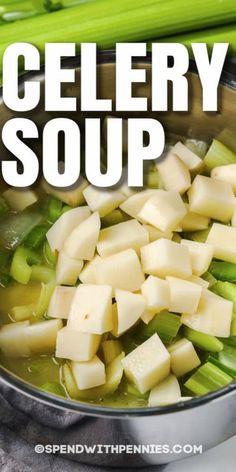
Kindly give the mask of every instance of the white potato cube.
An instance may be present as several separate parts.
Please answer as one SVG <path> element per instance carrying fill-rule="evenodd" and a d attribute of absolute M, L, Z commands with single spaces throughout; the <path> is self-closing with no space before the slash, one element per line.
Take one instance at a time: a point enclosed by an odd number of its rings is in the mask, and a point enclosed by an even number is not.
<path fill-rule="evenodd" d="M 140 345 L 126 356 L 122 361 L 126 377 L 135 384 L 141 394 L 145 393 L 170 374 L 170 355 L 157 334 L 155 334 L 146 341 Z"/>
<path fill-rule="evenodd" d="M 163 238 L 171 240 L 173 236 L 173 232 L 171 231 L 162 231 L 158 229 L 153 226 L 148 224 L 143 224 L 144 228 L 148 231 L 149 235 L 149 241 L 152 242 L 157 240 Z"/>
<path fill-rule="evenodd" d="M 122 192 L 118 190 L 105 190 L 99 189 L 90 185 L 84 190 L 84 197 L 88 205 L 93 212 L 98 211 L 100 216 L 103 217 L 119 206 L 126 198 Z"/>
<path fill-rule="evenodd" d="M 77 182 L 71 187 L 66 189 L 62 189 L 56 188 L 47 183 L 44 179 L 42 182 L 42 186 L 46 193 L 47 193 L 54 196 L 65 203 L 70 206 L 75 207 L 82 204 L 85 200 L 84 199 L 83 192 L 85 188 L 89 185 L 87 181 L 81 176 Z"/>
<path fill-rule="evenodd" d="M 95 284 L 96 282 L 94 271 L 94 268 L 96 264 L 101 260 L 100 256 L 96 254 L 92 260 L 87 262 L 83 268 L 79 276 L 80 281 L 85 284 Z"/>
<path fill-rule="evenodd" d="M 175 377 L 180 377 L 197 367 L 201 364 L 201 362 L 198 356 L 192 343 L 188 339 L 183 338 L 173 344 L 168 348 L 171 358 L 171 368 L 172 372 L 177 376 Z"/>
<path fill-rule="evenodd" d="M 28 345 L 27 340 L 26 329 L 30 324 L 28 320 L 27 321 L 11 323 L 2 326 L 0 330 L 0 349 L 3 354 L 8 357 L 28 357 L 31 355 L 31 351 Z"/>
<path fill-rule="evenodd" d="M 143 270 L 146 274 L 155 275 L 163 278 L 169 275 L 183 278 L 187 278 L 192 275 L 191 262 L 190 256 L 188 248 L 175 242 L 164 239 L 160 239 L 141 248 L 141 258 Z"/>
<path fill-rule="evenodd" d="M 121 343 L 117 340 L 104 340 L 101 345 L 103 353 L 105 364 L 109 364 L 112 361 L 118 356 L 120 355 L 122 351 L 122 347 Z"/>
<path fill-rule="evenodd" d="M 180 243 L 187 247 L 188 247 L 190 254 L 193 274 L 199 276 L 205 273 L 208 269 L 213 257 L 213 254 L 214 250 L 212 245 L 195 241 L 190 240 L 182 239 Z"/>
<path fill-rule="evenodd" d="M 196 213 L 189 211 L 189 206 L 190 205 L 186 204 L 185 205 L 187 212 L 187 213 L 181 221 L 180 223 L 181 229 L 181 231 L 194 231 L 203 230 L 208 228 L 211 219 L 205 216 L 199 215 Z"/>
<path fill-rule="evenodd" d="M 142 225 L 136 220 L 132 219 L 116 225 L 103 229 L 100 233 L 99 239 L 97 245 L 97 250 L 100 256 L 105 257 L 129 248 L 133 248 L 138 253 L 141 247 L 149 242 L 149 237 L 148 233 Z"/>
<path fill-rule="evenodd" d="M 112 305 L 112 290 L 111 286 L 105 285 L 102 286 L 81 284 L 76 288 L 76 292 L 72 301 L 67 325 L 70 329 L 74 329 L 83 332 L 98 334 L 102 334 L 113 329 L 112 313 L 111 309 Z"/>
<path fill-rule="evenodd" d="M 215 294 L 208 290 L 203 290 L 201 298 L 199 304 L 198 308 L 195 314 L 182 314 L 181 318 L 181 322 L 185 325 L 193 329 L 213 336 L 222 337 L 230 337 L 230 329 L 233 311 L 233 303 Z"/>
<path fill-rule="evenodd" d="M 131 292 L 139 290 L 141 286 L 144 281 L 144 276 L 139 259 L 136 253 L 133 249 L 128 249 L 118 253 L 101 259 L 95 266 L 94 269 L 95 279 L 97 284 L 107 284 L 111 285 L 114 289 L 119 288 L 125 290 L 131 291 Z"/>
<path fill-rule="evenodd" d="M 46 353 L 50 353 L 55 351 L 57 335 L 58 331 L 63 327 L 62 320 L 56 319 L 55 320 L 51 320 L 40 322 L 34 323 L 28 326 L 26 332 L 26 342 L 29 347 L 30 351 L 34 354 L 38 353 L 42 354 Z"/>
<path fill-rule="evenodd" d="M 214 258 L 220 259 L 224 261 L 236 263 L 236 228 L 217 223 L 213 223 L 207 238 L 206 243 L 212 245 L 214 250 Z"/>
<path fill-rule="evenodd" d="M 231 221 L 231 225 L 234 227 L 236 227 L 236 206 L 232 216 Z"/>
<path fill-rule="evenodd" d="M 63 358 L 75 361 L 88 361 L 92 359 L 96 353 L 98 349 L 101 340 L 101 336 L 97 334 L 78 332 L 77 330 L 71 329 L 68 327 L 64 327 L 58 331 L 57 335 L 56 348 L 56 357 Z"/>
<path fill-rule="evenodd" d="M 211 177 L 220 180 L 222 180 L 231 184 L 233 189 L 234 193 L 236 193 L 236 164 L 228 164 L 230 165 L 225 165 L 213 168 L 211 172 Z"/>
<path fill-rule="evenodd" d="M 170 304 L 170 294 L 169 287 L 168 283 L 164 280 L 150 275 L 141 286 L 141 294 L 145 297 L 147 305 L 146 306 L 146 310 L 154 314 L 159 312 L 164 309 L 168 309 Z"/>
<path fill-rule="evenodd" d="M 66 239 L 63 246 L 64 250 L 69 257 L 77 259 L 91 260 L 94 256 L 96 246 L 99 236 L 100 228 L 101 224 L 100 219 L 98 212 L 96 212 L 91 215 L 85 220 L 76 227 Z"/>
<path fill-rule="evenodd" d="M 56 283 L 59 284 L 71 285 L 75 285 L 76 282 L 83 267 L 83 261 L 70 258 L 67 255 L 64 251 L 60 251 L 57 262 L 56 269 Z"/>
<path fill-rule="evenodd" d="M 73 298 L 75 294 L 76 288 L 74 287 L 56 286 L 51 297 L 47 313 L 49 317 L 56 318 L 67 319 L 69 315 L 71 303 Z"/>
<path fill-rule="evenodd" d="M 204 163 L 202 159 L 192 151 L 186 146 L 180 142 L 178 142 L 173 146 L 172 151 L 175 155 L 176 154 L 187 167 L 190 171 L 194 171 L 198 170 L 198 171 L 204 167 Z"/>
<path fill-rule="evenodd" d="M 112 334 L 115 336 L 119 336 L 133 326 L 138 320 L 144 311 L 146 306 L 146 301 L 144 296 L 140 294 L 134 294 L 131 292 L 117 289 L 116 291 L 115 289 L 116 309 L 113 313 L 113 327 Z"/>
<path fill-rule="evenodd" d="M 149 397 L 148 404 L 151 407 L 167 405 L 178 402 L 181 396 L 181 392 L 178 380 L 172 373 L 169 376 L 151 390 Z"/>
<path fill-rule="evenodd" d="M 221 221 L 225 223 L 229 222 L 232 216 L 235 206 L 235 198 L 233 192 L 232 187 L 229 183 L 214 179 L 201 175 L 197 175 L 194 180 L 191 187 L 188 192 L 189 202 L 189 207 L 190 211 L 198 213 L 201 215 Z"/>
<path fill-rule="evenodd" d="M 157 190 L 153 189 L 147 189 L 136 193 L 132 195 L 123 202 L 120 206 L 121 210 L 128 214 L 129 215 L 133 218 L 138 219 L 138 214 L 141 209 L 148 199 L 152 196 L 156 194 Z"/>
<path fill-rule="evenodd" d="M 101 360 L 97 356 L 93 356 L 95 357 L 89 361 L 85 362 L 76 362 L 72 361 L 71 364 L 72 373 L 75 380 L 77 386 L 79 390 L 89 389 L 97 386 L 105 384 L 106 380 L 105 367 Z"/>
<path fill-rule="evenodd" d="M 206 280 L 205 280 L 202 278 L 195 275 L 191 275 L 193 276 L 190 276 L 187 280 L 194 283 L 199 285 L 203 288 L 207 289 L 209 286 L 209 282 Z"/>
<path fill-rule="evenodd" d="M 150 224 L 156 227 L 162 231 L 172 231 L 178 224 L 183 218 L 186 213 L 186 209 L 181 197 L 178 192 L 170 191 L 158 190 L 156 194 L 149 199 L 147 201 L 138 213 L 138 217 Z"/>
<path fill-rule="evenodd" d="M 88 205 L 83 207 L 79 207 L 68 211 L 61 215 L 57 221 L 53 225 L 49 230 L 46 235 L 49 244 L 52 251 L 59 251 L 62 249 L 64 242 L 76 226 L 77 226 L 84 220 L 89 217 L 90 211 Z"/>
<path fill-rule="evenodd" d="M 202 287 L 198 284 L 188 281 L 190 280 L 185 280 L 173 277 L 165 277 L 169 285 L 170 295 L 170 302 L 169 309 L 174 312 L 181 313 L 185 312 L 188 313 L 195 313 L 197 310 L 202 292 Z"/>
<path fill-rule="evenodd" d="M 174 154 L 172 148 L 164 159 L 157 163 L 157 168 L 160 174 L 163 183 L 166 190 L 172 190 L 176 191 L 180 193 L 184 193 L 188 190 L 191 185 L 191 178 L 189 170 L 187 167 L 176 154 Z"/>
<path fill-rule="evenodd" d="M 2 193 L 4 194 L 2 194 L 6 202 L 10 207 L 12 209 L 16 211 L 21 211 L 33 204 L 38 200 L 38 197 L 36 193 L 32 190 L 26 188 L 18 189 L 12 187 Z"/>

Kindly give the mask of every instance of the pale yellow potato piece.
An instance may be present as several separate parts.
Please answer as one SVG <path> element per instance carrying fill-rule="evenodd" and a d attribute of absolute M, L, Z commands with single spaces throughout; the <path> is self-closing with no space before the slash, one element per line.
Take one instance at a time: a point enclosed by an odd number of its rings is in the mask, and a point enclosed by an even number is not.
<path fill-rule="evenodd" d="M 108 364 L 116 358 L 122 351 L 122 347 L 121 343 L 117 340 L 104 340 L 101 345 L 103 353 L 105 364 Z"/>
<path fill-rule="evenodd" d="M 172 190 L 176 191 L 180 193 L 184 193 L 188 190 L 191 185 L 191 178 L 189 170 L 179 157 L 174 153 L 172 149 L 168 153 L 166 157 L 161 160 L 157 165 L 157 168 L 159 172 L 165 189 L 168 190 Z"/>
<path fill-rule="evenodd" d="M 163 238 L 171 240 L 173 236 L 173 232 L 171 231 L 162 231 L 158 229 L 153 226 L 148 224 L 143 224 L 144 228 L 148 231 L 149 235 L 149 241 L 152 242 L 157 240 Z"/>
<path fill-rule="evenodd" d="M 49 317 L 56 318 L 67 319 L 69 315 L 71 303 L 76 291 L 76 287 L 56 286 L 51 297 L 47 313 Z"/>
<path fill-rule="evenodd" d="M 189 205 L 185 203 L 185 207 L 187 211 L 187 213 L 181 221 L 180 223 L 181 229 L 181 231 L 194 231 L 203 230 L 208 228 L 211 219 L 205 216 L 199 215 L 196 213 L 189 211 Z"/>
<path fill-rule="evenodd" d="M 64 251 L 60 251 L 57 262 L 56 269 L 56 283 L 59 284 L 71 285 L 71 286 L 75 285 L 76 282 L 82 269 L 84 264 L 82 260 L 77 260 L 69 257 Z"/>
<path fill-rule="evenodd" d="M 109 331 L 113 328 L 112 313 L 111 309 L 112 305 L 112 288 L 108 285 L 104 285 L 96 286 L 98 285 L 81 284 L 76 288 L 76 292 L 72 301 L 67 324 L 68 328 L 84 332 L 95 334 L 102 334 Z"/>
<path fill-rule="evenodd" d="M 89 217 L 91 212 L 88 206 L 81 207 L 75 208 L 64 213 L 59 218 L 52 226 L 48 231 L 46 235 L 49 244 L 52 251 L 59 251 L 62 249 L 64 242 L 76 226 L 77 226 L 84 220 Z"/>
<path fill-rule="evenodd" d="M 196 352 L 192 343 L 188 339 L 183 338 L 170 346 L 168 349 L 171 357 L 171 368 L 172 372 L 177 376 L 175 377 L 180 377 L 197 367 L 201 364 L 201 362 Z"/>
<path fill-rule="evenodd" d="M 116 308 L 114 306 L 113 319 L 113 327 L 112 334 L 115 336 L 119 336 L 125 332 L 135 324 L 143 313 L 146 307 L 146 300 L 144 296 L 140 294 L 134 294 L 131 292 L 117 289 L 116 291 L 115 289 Z"/>
<path fill-rule="evenodd" d="M 87 181 L 81 176 L 78 181 L 72 187 L 64 189 L 60 189 L 52 186 L 48 184 L 44 179 L 41 184 L 46 193 L 54 196 L 57 198 L 70 206 L 75 207 L 82 204 L 85 200 L 83 194 L 84 189 L 89 185 Z"/>
<path fill-rule="evenodd" d="M 194 171 L 198 170 L 199 171 L 204 167 L 204 163 L 202 159 L 198 156 L 186 146 L 182 143 L 178 142 L 173 146 L 172 151 L 175 155 L 176 154 L 187 167 L 190 171 Z"/>
<path fill-rule="evenodd" d="M 211 172 L 211 177 L 220 180 L 227 182 L 232 185 L 232 187 L 235 194 L 236 192 L 236 164 L 228 164 L 230 165 L 226 165 L 215 167 Z"/>
<path fill-rule="evenodd" d="M 34 323 L 27 327 L 26 332 L 26 343 L 28 344 L 30 351 L 34 354 L 38 353 L 42 354 L 46 353 L 50 353 L 55 351 L 57 335 L 58 331 L 63 327 L 62 320 L 58 319 L 53 319 L 55 320 L 51 320 L 40 322 Z"/>
<path fill-rule="evenodd" d="M 3 354 L 8 357 L 28 357 L 31 355 L 31 351 L 29 347 L 27 342 L 26 329 L 30 324 L 28 320 L 27 321 L 11 323 L 2 326 L 0 330 L 0 349 Z"/>
<path fill-rule="evenodd" d="M 140 247 L 148 243 L 149 241 L 149 235 L 146 229 L 135 219 L 132 219 L 127 221 L 114 225 L 104 229 L 100 231 L 99 239 L 97 245 L 97 250 L 100 256 L 105 257 L 110 255 L 121 251 L 126 249 L 133 248 L 136 252 L 140 253 Z"/>
<path fill-rule="evenodd" d="M 220 337 L 229 337 L 233 311 L 233 303 L 215 294 L 208 290 L 203 290 L 202 295 L 199 304 L 198 309 L 195 314 L 182 314 L 181 318 L 181 322 L 185 325 L 191 328 L 209 335 Z"/>
<path fill-rule="evenodd" d="M 98 212 L 95 212 L 77 226 L 65 240 L 63 248 L 66 253 L 69 257 L 77 259 L 90 260 L 94 257 L 97 241 L 98 243 L 99 234 L 101 225 L 100 218 Z"/>
<path fill-rule="evenodd" d="M 135 384 L 137 388 L 142 394 L 154 387 L 158 383 L 168 376 L 170 372 L 170 355 L 157 334 L 155 334 L 146 341 L 140 345 L 126 356 L 122 361 L 126 377 Z"/>
<path fill-rule="evenodd" d="M 92 388 L 101 385 L 105 384 L 106 380 L 105 367 L 101 360 L 95 355 L 90 361 L 84 362 L 76 362 L 72 361 L 71 364 L 72 373 L 76 383 L 78 389 L 82 390 Z"/>
<path fill-rule="evenodd" d="M 185 312 L 188 313 L 195 313 L 197 310 L 202 292 L 202 287 L 198 284 L 188 281 L 190 280 L 185 280 L 173 277 L 166 277 L 166 281 L 169 283 L 170 299 L 169 310 L 174 312 L 181 313 Z"/>
<path fill-rule="evenodd" d="M 195 275 L 191 275 L 193 276 L 190 276 L 187 280 L 191 282 L 195 283 L 199 285 L 203 288 L 207 289 L 209 286 L 209 282 L 206 280 L 202 279 L 202 278 Z"/>
<path fill-rule="evenodd" d="M 146 310 L 154 314 L 159 312 L 164 309 L 168 309 L 170 304 L 170 295 L 169 284 L 164 280 L 150 275 L 141 286 L 141 294 L 145 297 L 146 301 Z"/>
<path fill-rule="evenodd" d="M 63 358 L 75 361 L 88 361 L 92 359 L 96 353 L 98 349 L 101 340 L 101 336 L 97 334 L 78 332 L 77 330 L 71 329 L 68 327 L 64 327 L 58 331 L 57 335 L 56 346 L 56 351 L 55 355 L 59 358 Z"/>
<path fill-rule="evenodd" d="M 189 207 L 190 211 L 197 213 L 201 215 L 221 221 L 225 223 L 229 222 L 235 208 L 235 199 L 231 185 L 226 182 L 214 179 L 201 175 L 197 175 L 194 180 L 191 187 L 188 192 L 189 202 Z"/>
<path fill-rule="evenodd" d="M 178 192 L 172 191 L 157 190 L 157 193 L 149 199 L 146 202 L 138 214 L 138 218 L 139 218 L 154 226 L 162 231 L 172 231 L 180 222 L 186 214 L 186 209 L 181 197 Z"/>
<path fill-rule="evenodd" d="M 147 189 L 136 193 L 132 195 L 123 202 L 120 206 L 121 210 L 123 211 L 133 218 L 138 219 L 138 214 L 141 209 L 148 199 L 152 196 L 156 194 L 157 190 L 153 189 Z"/>
<path fill-rule="evenodd" d="M 38 200 L 38 196 L 37 195 L 34 191 L 27 188 L 17 189 L 12 187 L 3 192 L 2 196 L 3 196 L 6 202 L 10 207 L 12 209 L 17 211 L 21 211 L 33 204 Z"/>
<path fill-rule="evenodd" d="M 208 269 L 213 257 L 214 250 L 212 245 L 195 241 L 190 240 L 182 239 L 180 243 L 187 247 L 188 247 L 190 254 L 193 274 L 199 276 L 205 273 Z"/>
<path fill-rule="evenodd" d="M 232 216 L 231 221 L 231 225 L 234 227 L 236 227 L 236 206 Z"/>
<path fill-rule="evenodd" d="M 151 311 L 145 310 L 143 314 L 141 316 L 142 321 L 146 324 L 150 324 L 148 323 L 153 319 L 156 314 L 155 312 Z"/>
<path fill-rule="evenodd" d="M 99 189 L 90 185 L 83 192 L 85 199 L 92 212 L 98 211 L 101 218 L 105 216 L 120 205 L 124 201 L 126 197 L 121 191 L 117 190 L 107 190 Z"/>
<path fill-rule="evenodd" d="M 184 278 L 189 278 L 192 274 L 191 261 L 188 248 L 175 242 L 164 239 L 160 239 L 141 248 L 141 259 L 143 271 L 147 274 L 158 276 L 164 278 L 168 275 Z"/>
<path fill-rule="evenodd" d="M 144 276 L 139 259 L 136 253 L 133 249 L 128 249 L 126 250 L 102 259 L 95 265 L 94 269 L 95 279 L 97 284 L 108 284 L 112 286 L 114 291 L 117 288 L 133 292 L 139 290 L 141 286 L 144 281 Z"/>
<path fill-rule="evenodd" d="M 148 406 L 152 407 L 159 406 L 167 405 L 178 402 L 181 396 L 181 392 L 178 380 L 172 373 L 169 376 L 151 390 L 148 401 Z"/>
<path fill-rule="evenodd" d="M 79 276 L 80 281 L 84 283 L 85 284 L 95 284 L 96 282 L 94 271 L 94 268 L 96 264 L 101 260 L 100 256 L 96 254 L 92 260 L 87 262 L 84 266 Z"/>
<path fill-rule="evenodd" d="M 212 228 L 211 228 L 207 238 L 206 243 L 212 245 L 214 250 L 214 257 L 221 260 L 236 263 L 236 228 L 217 223 L 213 223 Z"/>

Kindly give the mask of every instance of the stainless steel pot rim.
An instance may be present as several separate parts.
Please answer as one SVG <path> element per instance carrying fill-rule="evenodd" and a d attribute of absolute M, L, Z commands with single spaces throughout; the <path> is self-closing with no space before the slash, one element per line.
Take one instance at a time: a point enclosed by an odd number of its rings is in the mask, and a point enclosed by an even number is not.
<path fill-rule="evenodd" d="M 174 413 L 202 406 L 210 402 L 216 401 L 233 393 L 236 389 L 236 381 L 235 381 L 223 388 L 199 397 L 193 398 L 187 401 L 181 401 L 175 404 L 159 407 L 121 408 L 107 407 L 90 403 L 84 403 L 79 401 L 61 397 L 45 392 L 38 388 L 24 381 L 0 365 L 0 381 L 29 397 L 33 400 L 38 400 L 50 406 L 65 410 L 69 410 L 79 414 L 85 414 L 91 416 L 100 416 L 114 418 L 122 417 L 123 418 L 154 416 Z M 104 51 L 99 51 L 97 60 L 98 64 L 107 64 L 115 62 L 115 50 L 106 50 Z M 236 76 L 229 72 L 223 71 L 221 78 L 221 83 L 226 86 L 236 91 Z M 40 71 L 35 73 L 29 72 L 22 74 L 19 79 L 19 86 L 23 85 L 25 79 L 34 77 L 39 79 L 43 78 L 44 66 L 42 66 Z M 78 55 L 73 58 L 68 58 L 63 60 L 63 67 L 75 68 L 80 66 L 80 56 Z M 138 58 L 134 58 L 134 63 L 151 64 L 151 54 L 149 51 L 146 57 Z M 193 60 L 190 59 L 189 71 L 193 73 L 197 73 L 197 69 Z M 2 101 L 2 86 L 0 89 L 0 104 Z"/>

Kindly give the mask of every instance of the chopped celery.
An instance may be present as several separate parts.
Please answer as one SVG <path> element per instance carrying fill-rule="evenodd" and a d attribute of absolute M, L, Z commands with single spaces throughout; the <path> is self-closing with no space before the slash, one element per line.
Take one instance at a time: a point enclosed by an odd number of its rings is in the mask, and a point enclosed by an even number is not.
<path fill-rule="evenodd" d="M 177 242 L 175 243 L 180 243 L 182 238 L 181 237 L 178 232 L 174 232 L 172 237 L 172 241 Z"/>
<path fill-rule="evenodd" d="M 234 311 L 236 311 L 236 285 L 232 283 L 228 282 L 224 282 L 218 281 L 217 283 L 213 285 L 212 290 L 215 293 L 220 296 L 233 302 L 234 306 Z"/>
<path fill-rule="evenodd" d="M 231 324 L 230 335 L 232 336 L 236 336 L 236 315 L 234 312 L 233 314 Z"/>
<path fill-rule="evenodd" d="M 30 250 L 26 248 L 22 247 L 18 247 L 15 252 L 12 261 L 10 271 L 10 275 L 18 282 L 23 284 L 27 284 L 30 280 L 32 269 L 31 265 L 36 264 L 40 262 L 40 258 L 37 254 Z"/>
<path fill-rule="evenodd" d="M 42 265 L 33 265 L 31 268 L 31 280 L 36 281 L 47 283 L 54 279 L 55 277 L 55 273 L 53 269 Z"/>
<path fill-rule="evenodd" d="M 34 227 L 40 223 L 42 216 L 38 210 L 30 208 L 26 208 L 26 209 L 19 213 L 8 212 L 1 217 L 0 226 L 0 246 L 1 246 L 7 249 L 14 249 L 21 244 Z"/>
<path fill-rule="evenodd" d="M 49 197 L 48 206 L 48 221 L 51 223 L 53 223 L 61 216 L 63 207 L 63 202 L 60 200 L 54 197 Z"/>
<path fill-rule="evenodd" d="M 204 158 L 208 148 L 208 144 L 206 142 L 194 139 L 186 139 L 185 143 L 184 143 L 190 150 L 201 158 Z"/>
<path fill-rule="evenodd" d="M 208 282 L 209 284 L 209 288 L 211 288 L 217 281 L 217 279 L 209 272 L 204 273 L 206 274 L 201 275 L 201 278 Z"/>
<path fill-rule="evenodd" d="M 205 154 L 204 162 L 210 170 L 211 170 L 216 167 L 234 163 L 236 163 L 236 154 L 229 149 L 223 144 L 221 142 L 214 139 L 206 155 Z"/>
<path fill-rule="evenodd" d="M 31 249 L 39 249 L 43 244 L 45 240 L 46 236 L 46 234 L 49 228 L 48 225 L 44 224 L 43 225 L 39 225 L 37 226 L 29 233 L 24 242 L 24 245 L 30 248 Z"/>
<path fill-rule="evenodd" d="M 144 183 L 146 187 L 153 189 L 157 189 L 161 187 L 162 185 L 160 175 L 157 169 L 155 167 L 150 169 L 149 169 L 147 173 L 145 174 L 144 175 Z"/>
<path fill-rule="evenodd" d="M 126 387 L 126 392 L 130 395 L 137 396 L 135 397 L 147 399 L 149 395 L 149 392 L 148 392 L 144 394 L 140 394 L 139 390 L 132 384 L 131 385 L 128 381 Z"/>
<path fill-rule="evenodd" d="M 234 378 L 236 378 L 236 349 L 235 347 L 224 344 L 224 346 L 223 350 L 216 355 L 209 355 L 208 360 L 216 365 L 225 372 L 230 375 Z"/>
<path fill-rule="evenodd" d="M 215 365 L 210 362 L 208 362 L 203 365 L 197 369 L 197 371 L 184 383 L 185 387 L 196 395 L 203 395 L 216 390 L 225 386 L 229 384 L 233 380 L 232 377 L 227 374 L 220 369 Z"/>
<path fill-rule="evenodd" d="M 192 232 L 184 233 L 184 238 L 185 236 L 187 240 L 188 239 L 199 242 L 205 242 L 208 236 L 209 230 L 210 232 L 210 226 L 208 229 L 196 231 Z"/>
<path fill-rule="evenodd" d="M 217 279 L 222 280 L 220 281 L 236 282 L 236 264 L 230 262 L 212 261 L 212 262 L 209 267 L 208 272 L 209 272 Z"/>
<path fill-rule="evenodd" d="M 184 327 L 183 334 L 185 338 L 186 338 L 199 348 L 205 351 L 214 352 L 219 352 L 223 350 L 223 344 L 220 340 L 213 336 L 208 335 L 204 333 L 194 330 L 188 327 Z"/>
<path fill-rule="evenodd" d="M 29 304 L 27 305 L 15 306 L 11 311 L 11 315 L 14 320 L 17 321 L 24 321 L 30 319 L 33 315 L 35 307 L 35 304 Z"/>
<path fill-rule="evenodd" d="M 57 254 L 53 253 L 48 242 L 49 241 L 45 241 L 43 251 L 44 257 L 46 261 L 50 266 L 54 267 L 57 261 Z"/>
<path fill-rule="evenodd" d="M 181 325 L 180 317 L 177 315 L 169 312 L 165 310 L 158 314 L 152 319 L 148 325 L 144 325 L 144 323 L 140 324 L 138 328 L 140 329 L 142 336 L 149 338 L 156 332 L 164 343 L 169 343 L 177 336 L 179 329 Z"/>
<path fill-rule="evenodd" d="M 65 396 L 65 392 L 63 388 L 59 383 L 53 382 L 47 382 L 39 387 L 41 388 L 41 389 L 47 392 L 57 395 L 61 396 Z"/>
<path fill-rule="evenodd" d="M 34 312 L 36 317 L 40 317 L 44 315 L 46 313 L 52 294 L 55 288 L 55 282 L 56 281 L 52 280 L 49 282 L 45 284 L 43 283 L 42 282 L 42 286 L 37 304 L 35 308 L 35 312 Z"/>
<path fill-rule="evenodd" d="M 120 209 L 116 209 L 114 210 L 105 216 L 101 218 L 101 223 L 103 228 L 107 227 L 124 222 L 130 219 L 130 217 L 124 212 Z"/>

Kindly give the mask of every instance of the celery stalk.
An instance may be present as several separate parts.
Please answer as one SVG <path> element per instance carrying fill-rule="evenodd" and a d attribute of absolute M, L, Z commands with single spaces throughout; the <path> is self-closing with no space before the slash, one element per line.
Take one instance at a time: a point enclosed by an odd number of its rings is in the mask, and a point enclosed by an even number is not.
<path fill-rule="evenodd" d="M 53 267 L 54 267 L 57 261 L 57 254 L 53 253 L 48 242 L 49 241 L 45 241 L 43 250 L 44 258 L 46 262 L 46 263 Z"/>
<path fill-rule="evenodd" d="M 30 304 L 26 305 L 16 306 L 11 310 L 11 315 L 14 320 L 17 321 L 24 321 L 30 319 L 33 315 L 34 310 L 35 306 L 34 304 Z"/>
<path fill-rule="evenodd" d="M 186 238 L 194 241 L 201 242 L 205 242 L 207 238 L 208 234 L 210 230 L 210 226 L 208 229 L 204 230 L 197 230 L 199 231 L 190 232 L 186 233 Z"/>
<path fill-rule="evenodd" d="M 228 262 L 212 261 L 212 262 L 209 267 L 208 271 L 217 279 L 222 280 L 220 281 L 236 282 L 236 264 Z"/>
<path fill-rule="evenodd" d="M 216 167 L 229 164 L 236 163 L 236 154 L 229 149 L 223 144 L 215 139 L 213 139 L 212 143 L 207 153 L 204 158 L 204 162 L 209 169 L 211 170 Z"/>
<path fill-rule="evenodd" d="M 183 331 L 183 335 L 196 346 L 201 349 L 205 351 L 214 352 L 219 352 L 223 350 L 223 344 L 220 340 L 213 336 L 205 334 L 201 332 L 192 329 L 188 327 L 185 327 Z"/>
<path fill-rule="evenodd" d="M 42 265 L 33 265 L 31 268 L 31 280 L 41 282 L 47 283 L 54 279 L 55 277 L 55 273 L 53 269 Z"/>
<path fill-rule="evenodd" d="M 236 315 L 234 312 L 233 314 L 231 323 L 230 334 L 232 336 L 236 336 Z"/>
<path fill-rule="evenodd" d="M 197 370 L 185 383 L 185 387 L 196 395 L 201 395 L 206 394 L 212 391 L 214 391 L 227 385 L 233 380 L 232 377 L 227 374 L 220 369 L 215 365 L 210 362 L 207 362 L 199 368 Z"/>
<path fill-rule="evenodd" d="M 31 265 L 40 262 L 40 258 L 37 254 L 30 250 L 26 248 L 22 247 L 18 247 L 15 252 L 12 261 L 10 271 L 10 275 L 18 282 L 23 284 L 27 284 L 30 280 L 32 269 Z"/>
<path fill-rule="evenodd" d="M 101 218 L 101 223 L 103 228 L 104 228 L 121 223 L 126 221 L 130 219 L 130 217 L 124 212 L 120 209 L 116 209 L 114 210 L 105 216 Z"/>
<path fill-rule="evenodd" d="M 236 349 L 233 347 L 226 344 L 224 344 L 224 349 L 216 355 L 210 355 L 208 359 L 208 360 L 216 365 L 225 372 L 234 378 L 236 378 Z"/>
<path fill-rule="evenodd" d="M 228 282 L 223 282 L 219 281 L 212 287 L 212 291 L 218 295 L 229 300 L 233 302 L 234 306 L 234 311 L 236 311 L 236 285 L 232 283 Z"/>
<path fill-rule="evenodd" d="M 152 319 L 148 325 L 143 324 L 138 326 L 138 330 L 140 327 L 140 332 L 143 336 L 148 338 L 156 333 L 160 336 L 161 340 L 165 343 L 169 343 L 177 336 L 179 329 L 181 325 L 180 317 L 178 315 L 171 313 L 167 311 L 163 311 L 158 314 Z"/>
<path fill-rule="evenodd" d="M 52 280 L 50 282 L 46 283 L 47 284 L 42 283 L 42 286 L 38 301 L 36 306 L 35 309 L 34 313 L 36 317 L 40 317 L 44 315 L 46 313 L 52 294 L 55 288 L 55 282 L 56 281 Z"/>
<path fill-rule="evenodd" d="M 217 279 L 209 272 L 207 272 L 200 277 L 209 283 L 209 288 L 211 288 L 216 282 L 217 284 Z"/>

